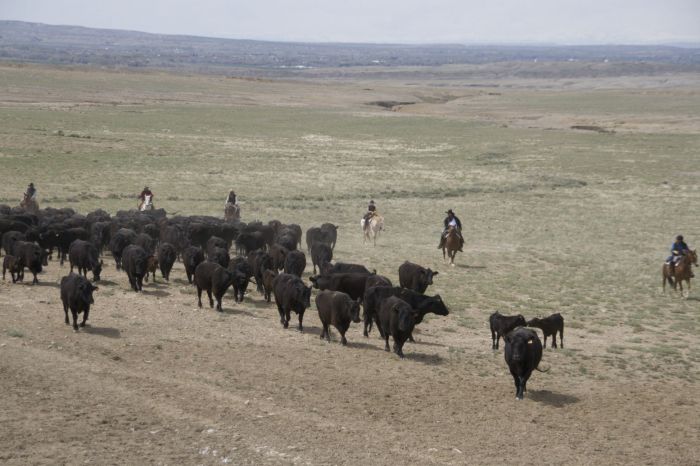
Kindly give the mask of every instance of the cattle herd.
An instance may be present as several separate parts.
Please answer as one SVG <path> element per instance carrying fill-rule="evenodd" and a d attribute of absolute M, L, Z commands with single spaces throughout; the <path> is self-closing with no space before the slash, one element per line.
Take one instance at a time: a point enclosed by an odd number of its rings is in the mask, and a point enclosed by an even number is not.
<path fill-rule="evenodd" d="M 363 334 L 367 337 L 375 324 L 388 352 L 390 336 L 393 340 L 393 351 L 403 359 L 403 344 L 412 340 L 413 329 L 430 313 L 442 316 L 448 315 L 448 308 L 439 295 L 424 294 L 438 272 L 407 261 L 398 267 L 399 287 L 394 287 L 390 279 L 359 264 L 332 262 L 337 238 L 337 227 L 330 223 L 308 229 L 305 235 L 307 252 L 310 256 L 313 272 L 307 286 L 303 279 L 307 258 L 302 246 L 302 228 L 295 224 L 286 225 L 276 220 L 268 222 L 229 222 L 210 216 L 167 216 L 165 210 L 137 211 L 119 211 L 114 217 L 101 209 L 82 215 L 69 208 L 46 208 L 35 214 L 0 204 L 0 232 L 4 254 L 3 277 L 9 272 L 13 283 L 23 281 L 25 270 L 32 272 L 33 284 L 38 283 L 37 275 L 55 258 L 62 266 L 67 257 L 71 272 L 61 279 L 60 290 L 66 324 L 70 325 L 68 311 L 71 311 L 74 331 L 85 326 L 94 297 L 104 263 L 103 255 L 107 252 L 113 257 L 116 269 L 126 273 L 131 288 L 136 292 L 142 291 L 143 281 L 156 280 L 156 270 L 167 283 L 174 264 L 178 260 L 183 263 L 188 282 L 196 288 L 198 306 L 202 308 L 202 291 L 206 292 L 210 307 L 222 312 L 222 301 L 231 287 L 235 303 L 243 301 L 250 283 L 269 303 L 273 298 L 283 327 L 288 329 L 292 312 L 298 315 L 297 329 L 303 331 L 303 314 L 311 305 L 312 288 L 318 289 L 314 302 L 323 328 L 320 337 L 330 341 L 330 325 L 340 333 L 342 345 L 347 345 L 346 333 L 351 323 L 363 323 Z M 541 360 L 543 346 L 536 332 L 526 327 L 537 327 L 543 331 L 545 348 L 548 336 L 552 337 L 552 348 L 557 348 L 556 333 L 563 348 L 563 317 L 559 314 L 528 321 L 522 316 L 504 316 L 496 312 L 489 319 L 493 349 L 498 349 L 501 337 L 505 342 L 505 358 L 515 382 L 517 399 L 522 399 L 528 379 Z M 78 324 L 79 313 L 83 314 L 82 322 Z M 86 277 L 89 271 L 92 275 L 92 282 Z"/>

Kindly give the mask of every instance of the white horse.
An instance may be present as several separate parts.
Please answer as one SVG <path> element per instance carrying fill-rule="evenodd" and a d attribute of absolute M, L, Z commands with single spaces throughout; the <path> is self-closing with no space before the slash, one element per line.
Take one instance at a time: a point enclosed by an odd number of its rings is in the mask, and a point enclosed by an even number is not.
<path fill-rule="evenodd" d="M 139 205 L 139 210 L 142 211 L 150 210 L 154 210 L 154 206 L 152 200 L 152 195 L 144 195 L 144 200 Z"/>
<path fill-rule="evenodd" d="M 237 204 L 227 203 L 225 207 L 225 221 L 229 222 L 239 220 L 240 218 L 240 206 Z"/>
<path fill-rule="evenodd" d="M 365 229 L 365 221 L 364 217 L 361 221 L 361 226 L 364 233 L 364 237 L 363 244 L 372 239 L 374 247 L 376 244 L 376 240 L 380 233 L 384 227 L 384 218 L 379 215 L 374 215 L 369 221 L 369 225 Z"/>

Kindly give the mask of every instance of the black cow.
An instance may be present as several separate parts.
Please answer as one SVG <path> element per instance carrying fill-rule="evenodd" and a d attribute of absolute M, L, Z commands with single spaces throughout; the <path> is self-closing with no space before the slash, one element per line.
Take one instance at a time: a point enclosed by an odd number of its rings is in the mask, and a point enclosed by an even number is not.
<path fill-rule="evenodd" d="M 122 255 L 125 248 L 130 245 L 133 244 L 136 238 L 136 232 L 130 229 L 121 228 L 112 235 L 109 246 L 110 251 L 115 260 L 117 270 L 120 270 L 122 265 Z"/>
<path fill-rule="evenodd" d="M 83 312 L 83 319 L 79 327 L 85 327 L 89 314 L 91 304 L 94 304 L 93 292 L 99 288 L 92 285 L 88 279 L 82 276 L 71 273 L 61 279 L 60 288 L 61 298 L 65 315 L 65 324 L 70 325 L 68 314 L 68 309 L 70 308 L 73 320 L 73 327 L 74 331 L 78 331 L 77 317 L 79 313 Z"/>
<path fill-rule="evenodd" d="M 360 264 L 356 264 L 348 263 L 337 262 L 334 264 L 330 264 L 330 262 L 326 262 L 320 269 L 321 274 L 326 275 L 334 273 L 364 273 L 368 274 L 372 273 L 364 266 Z"/>
<path fill-rule="evenodd" d="M 335 249 L 337 238 L 337 232 L 338 226 L 331 223 L 323 223 L 320 228 L 329 242 L 329 244 L 334 251 L 334 247 Z"/>
<path fill-rule="evenodd" d="M 256 288 L 259 293 L 264 294 L 263 283 L 263 274 L 265 270 L 273 268 L 273 261 L 271 256 L 267 253 L 261 250 L 257 250 L 248 254 L 248 264 L 250 265 L 253 276 L 255 278 Z"/>
<path fill-rule="evenodd" d="M 4 249 L 5 253 L 11 255 L 14 247 L 15 242 L 20 241 L 25 241 L 26 239 L 25 234 L 21 232 L 17 231 L 9 231 L 2 234 L 2 248 Z"/>
<path fill-rule="evenodd" d="M 537 369 L 542 357 L 542 345 L 535 331 L 530 329 L 519 327 L 504 336 L 505 346 L 504 354 L 506 362 L 513 377 L 516 389 L 516 399 L 522 400 L 524 392 L 527 391 L 526 384 L 533 370 Z"/>
<path fill-rule="evenodd" d="M 332 251 L 331 245 L 333 241 L 331 234 L 328 230 L 323 230 L 319 227 L 312 227 L 307 230 L 306 235 L 307 250 L 311 252 L 314 245 L 319 243 L 326 244 Z"/>
<path fill-rule="evenodd" d="M 213 252 L 214 248 L 220 248 L 228 251 L 229 247 L 229 243 L 221 237 L 213 236 L 208 239 L 206 243 L 206 247 L 207 255 L 209 255 Z"/>
<path fill-rule="evenodd" d="M 252 276 L 252 270 L 246 258 L 238 256 L 231 260 L 228 268 L 234 275 L 232 286 L 234 290 L 234 298 L 236 302 L 242 302 L 249 282 Z"/>
<path fill-rule="evenodd" d="M 367 277 L 366 285 L 365 286 L 365 290 L 372 287 L 393 287 L 391 280 L 387 277 L 380 275 L 372 274 Z"/>
<path fill-rule="evenodd" d="M 410 289 L 419 293 L 425 293 L 428 286 L 433 284 L 433 277 L 439 274 L 439 272 L 423 267 L 417 264 L 406 261 L 399 268 L 399 278 L 400 286 L 404 288 Z"/>
<path fill-rule="evenodd" d="M 367 279 L 370 275 L 363 273 L 338 273 L 329 275 L 322 275 L 314 277 L 309 277 L 314 287 L 322 290 L 341 291 L 349 295 L 353 300 L 360 299 L 364 296 Z"/>
<path fill-rule="evenodd" d="M 42 271 L 43 252 L 37 244 L 23 241 L 18 241 L 14 243 L 14 247 L 12 255 L 16 257 L 18 261 L 18 265 L 19 269 L 18 278 L 22 282 L 24 278 L 24 269 L 28 268 L 33 275 L 33 284 L 38 284 L 37 274 Z"/>
<path fill-rule="evenodd" d="M 193 276 L 195 272 L 197 266 L 205 260 L 204 255 L 202 248 L 194 246 L 188 246 L 182 253 L 182 258 L 188 281 L 190 284 L 193 283 Z"/>
<path fill-rule="evenodd" d="M 136 236 L 132 244 L 138 245 L 144 249 L 148 255 L 153 255 L 155 252 L 155 248 L 156 242 L 149 234 L 145 233 L 140 233 L 136 235 Z"/>
<path fill-rule="evenodd" d="M 363 299 L 364 309 L 364 336 L 368 336 L 373 320 L 377 323 L 378 328 L 381 334 L 382 330 L 378 320 L 378 312 L 383 301 L 388 298 L 393 296 L 402 299 L 418 312 L 416 324 L 421 322 L 426 314 L 431 313 L 438 315 L 445 316 L 449 314 L 449 311 L 439 295 L 431 296 L 424 295 L 408 289 L 397 287 L 378 286 L 378 287 L 367 287 Z M 412 335 L 408 340 L 413 341 Z"/>
<path fill-rule="evenodd" d="M 560 313 L 556 313 L 544 318 L 534 318 L 527 322 L 527 326 L 539 328 L 543 331 L 544 340 L 543 347 L 546 348 L 547 337 L 552 335 L 552 348 L 557 348 L 556 334 L 559 332 L 561 347 L 563 349 L 563 342 L 564 320 Z"/>
<path fill-rule="evenodd" d="M 294 275 L 282 273 L 277 276 L 273 282 L 273 292 L 280 317 L 280 321 L 284 328 L 288 328 L 290 319 L 290 311 L 297 312 L 299 321 L 298 326 L 298 331 L 303 331 L 302 321 L 305 310 L 310 307 L 311 287 L 306 287 L 301 279 Z"/>
<path fill-rule="evenodd" d="M 103 221 L 93 223 L 90 227 L 90 242 L 99 250 L 97 251 L 101 253 L 103 249 L 109 245 L 110 236 L 110 232 L 109 227 L 111 223 Z"/>
<path fill-rule="evenodd" d="M 100 279 L 100 274 L 104 263 L 99 258 L 99 253 L 94 244 L 88 241 L 80 240 L 76 240 L 70 245 L 69 252 L 70 271 L 72 274 L 74 266 L 78 268 L 78 273 L 87 276 L 87 271 L 90 270 L 93 274 L 93 281 L 98 282 Z"/>
<path fill-rule="evenodd" d="M 401 359 L 405 358 L 402 349 L 404 344 L 413 331 L 419 312 L 411 308 L 409 304 L 397 297 L 392 296 L 382 301 L 378 314 L 378 323 L 385 340 L 385 350 L 390 352 L 389 343 L 390 334 L 394 340 L 393 350 Z"/>
<path fill-rule="evenodd" d="M 298 241 L 296 235 L 290 234 L 283 234 L 277 237 L 276 243 L 285 248 L 287 251 L 296 250 Z"/>
<path fill-rule="evenodd" d="M 169 276 L 173 266 L 177 257 L 177 252 L 175 248 L 172 244 L 168 243 L 161 243 L 158 247 L 157 252 L 157 256 L 159 265 L 163 278 L 167 281 L 169 281 Z"/>
<path fill-rule="evenodd" d="M 132 289 L 137 292 L 142 291 L 143 279 L 146 274 L 149 256 L 143 248 L 137 245 L 132 244 L 124 248 L 122 255 L 122 266 L 127 274 Z"/>
<path fill-rule="evenodd" d="M 197 289 L 198 299 L 198 306 L 202 308 L 201 296 L 202 290 L 206 290 L 209 299 L 210 307 L 214 307 L 212 293 L 217 300 L 216 310 L 222 312 L 222 299 L 225 293 L 234 281 L 234 273 L 218 264 L 210 261 L 204 261 L 197 266 L 194 275 L 194 282 Z"/>
<path fill-rule="evenodd" d="M 526 325 L 525 319 L 522 315 L 508 316 L 501 315 L 499 312 L 494 312 L 489 318 L 490 329 L 492 337 L 492 349 L 499 349 L 499 341 L 501 337 L 505 337 L 512 330 L 517 327 Z"/>
<path fill-rule="evenodd" d="M 284 273 L 291 274 L 295 275 L 301 278 L 306 266 L 306 257 L 304 253 L 299 250 L 295 250 L 288 253 L 285 260 L 284 269 Z"/>
<path fill-rule="evenodd" d="M 265 236 L 260 231 L 244 231 L 239 234 L 235 241 L 237 253 L 247 254 L 258 249 L 265 249 L 267 245 Z"/>
<path fill-rule="evenodd" d="M 323 268 L 325 263 L 329 263 L 333 257 L 333 252 L 331 248 L 327 243 L 317 242 L 312 244 L 310 249 L 311 253 L 313 268 L 313 272 L 315 276 L 317 267 Z"/>
<path fill-rule="evenodd" d="M 230 257 L 229 253 L 227 249 L 217 247 L 213 247 L 210 251 L 208 255 L 208 259 L 209 261 L 217 263 L 224 268 L 227 268 L 230 262 Z"/>
<path fill-rule="evenodd" d="M 283 270 L 287 254 L 289 253 L 289 249 L 282 245 L 278 243 L 271 246 L 269 254 L 272 259 L 273 264 L 272 267 L 276 270 Z"/>
<path fill-rule="evenodd" d="M 90 233 L 85 228 L 79 227 L 74 227 L 58 231 L 58 245 L 60 265 L 63 265 L 73 241 L 80 239 L 86 241 L 90 240 Z"/>
<path fill-rule="evenodd" d="M 169 225 L 160 229 L 160 243 L 168 243 L 174 246 L 178 254 L 182 254 L 185 249 L 189 246 L 189 242 L 182 228 L 177 225 Z"/>
<path fill-rule="evenodd" d="M 330 335 L 329 326 L 333 325 L 341 335 L 341 344 L 346 346 L 347 342 L 345 335 L 349 327 L 351 322 L 359 323 L 361 321 L 359 316 L 360 304 L 360 300 L 353 301 L 346 293 L 333 291 L 321 291 L 316 297 L 315 302 L 323 328 L 320 338 L 326 338 L 330 343 Z"/>
<path fill-rule="evenodd" d="M 20 261 L 15 256 L 7 254 L 3 259 L 3 280 L 5 280 L 6 272 L 9 271 L 11 275 L 12 281 L 14 284 L 18 280 L 21 269 L 20 266 Z"/>
<path fill-rule="evenodd" d="M 297 245 L 301 248 L 302 232 L 301 227 L 297 224 L 286 224 L 288 225 L 283 225 L 279 231 L 279 236 L 292 236 L 295 240 L 295 246 L 292 248 L 285 246 L 291 251 L 297 249 Z"/>

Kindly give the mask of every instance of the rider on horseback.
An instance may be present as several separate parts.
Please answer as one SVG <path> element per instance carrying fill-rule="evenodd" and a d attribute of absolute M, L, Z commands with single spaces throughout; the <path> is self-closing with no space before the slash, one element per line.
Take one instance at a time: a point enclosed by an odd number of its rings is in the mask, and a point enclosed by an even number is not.
<path fill-rule="evenodd" d="M 671 275 L 673 275 L 675 271 L 675 266 L 677 262 L 681 259 L 681 257 L 688 253 L 690 250 L 688 246 L 684 241 L 683 235 L 677 235 L 675 241 L 671 247 L 671 254 L 666 261 L 669 265 Z M 690 277 L 695 277 L 691 270 Z"/>
<path fill-rule="evenodd" d="M 139 199 L 143 201 L 145 200 L 145 196 L 148 195 L 152 197 L 153 197 L 153 194 L 148 186 L 145 186 L 143 190 L 139 196 Z"/>
<path fill-rule="evenodd" d="M 366 231 L 368 229 L 370 225 L 370 221 L 374 216 L 378 215 L 376 211 L 376 206 L 374 200 L 370 200 L 369 204 L 367 208 L 367 212 L 363 217 L 363 227 Z"/>
<path fill-rule="evenodd" d="M 226 206 L 229 204 L 236 205 L 236 195 L 234 191 L 235 190 L 230 190 L 225 205 Z"/>
<path fill-rule="evenodd" d="M 28 187 L 26 192 L 24 194 L 24 199 L 30 201 L 36 201 L 37 191 L 33 183 L 30 183 Z"/>
<path fill-rule="evenodd" d="M 23 199 L 20 203 L 20 207 L 24 209 L 29 212 L 34 213 L 38 212 L 37 191 L 33 183 L 30 183 L 26 191 L 23 195 Z"/>
<path fill-rule="evenodd" d="M 153 194 L 148 186 L 145 186 L 138 198 L 141 201 L 139 205 L 139 210 L 143 204 L 146 200 L 146 196 L 150 196 L 151 202 L 153 198 Z"/>
<path fill-rule="evenodd" d="M 462 225 L 460 220 L 454 213 L 451 208 L 446 211 L 447 216 L 444 220 L 444 229 L 440 239 L 440 243 L 437 249 L 442 249 L 444 246 L 448 231 L 450 227 L 454 228 L 459 236 L 460 242 L 460 246 L 459 251 L 463 253 L 462 249 L 464 242 L 463 237 L 461 233 Z"/>

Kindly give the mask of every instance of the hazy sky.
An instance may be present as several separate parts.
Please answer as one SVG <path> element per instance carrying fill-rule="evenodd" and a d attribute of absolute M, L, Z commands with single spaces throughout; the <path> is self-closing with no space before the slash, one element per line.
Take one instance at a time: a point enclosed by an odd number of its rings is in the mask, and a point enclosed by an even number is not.
<path fill-rule="evenodd" d="M 700 0 L 362 0 L 49 0 L 0 0 L 0 18 L 55 24 L 134 30 L 158 33 L 294 41 L 370 42 L 402 42 L 505 43 L 534 42 L 567 44 L 584 43 L 639 43 L 700 42 Z"/>

